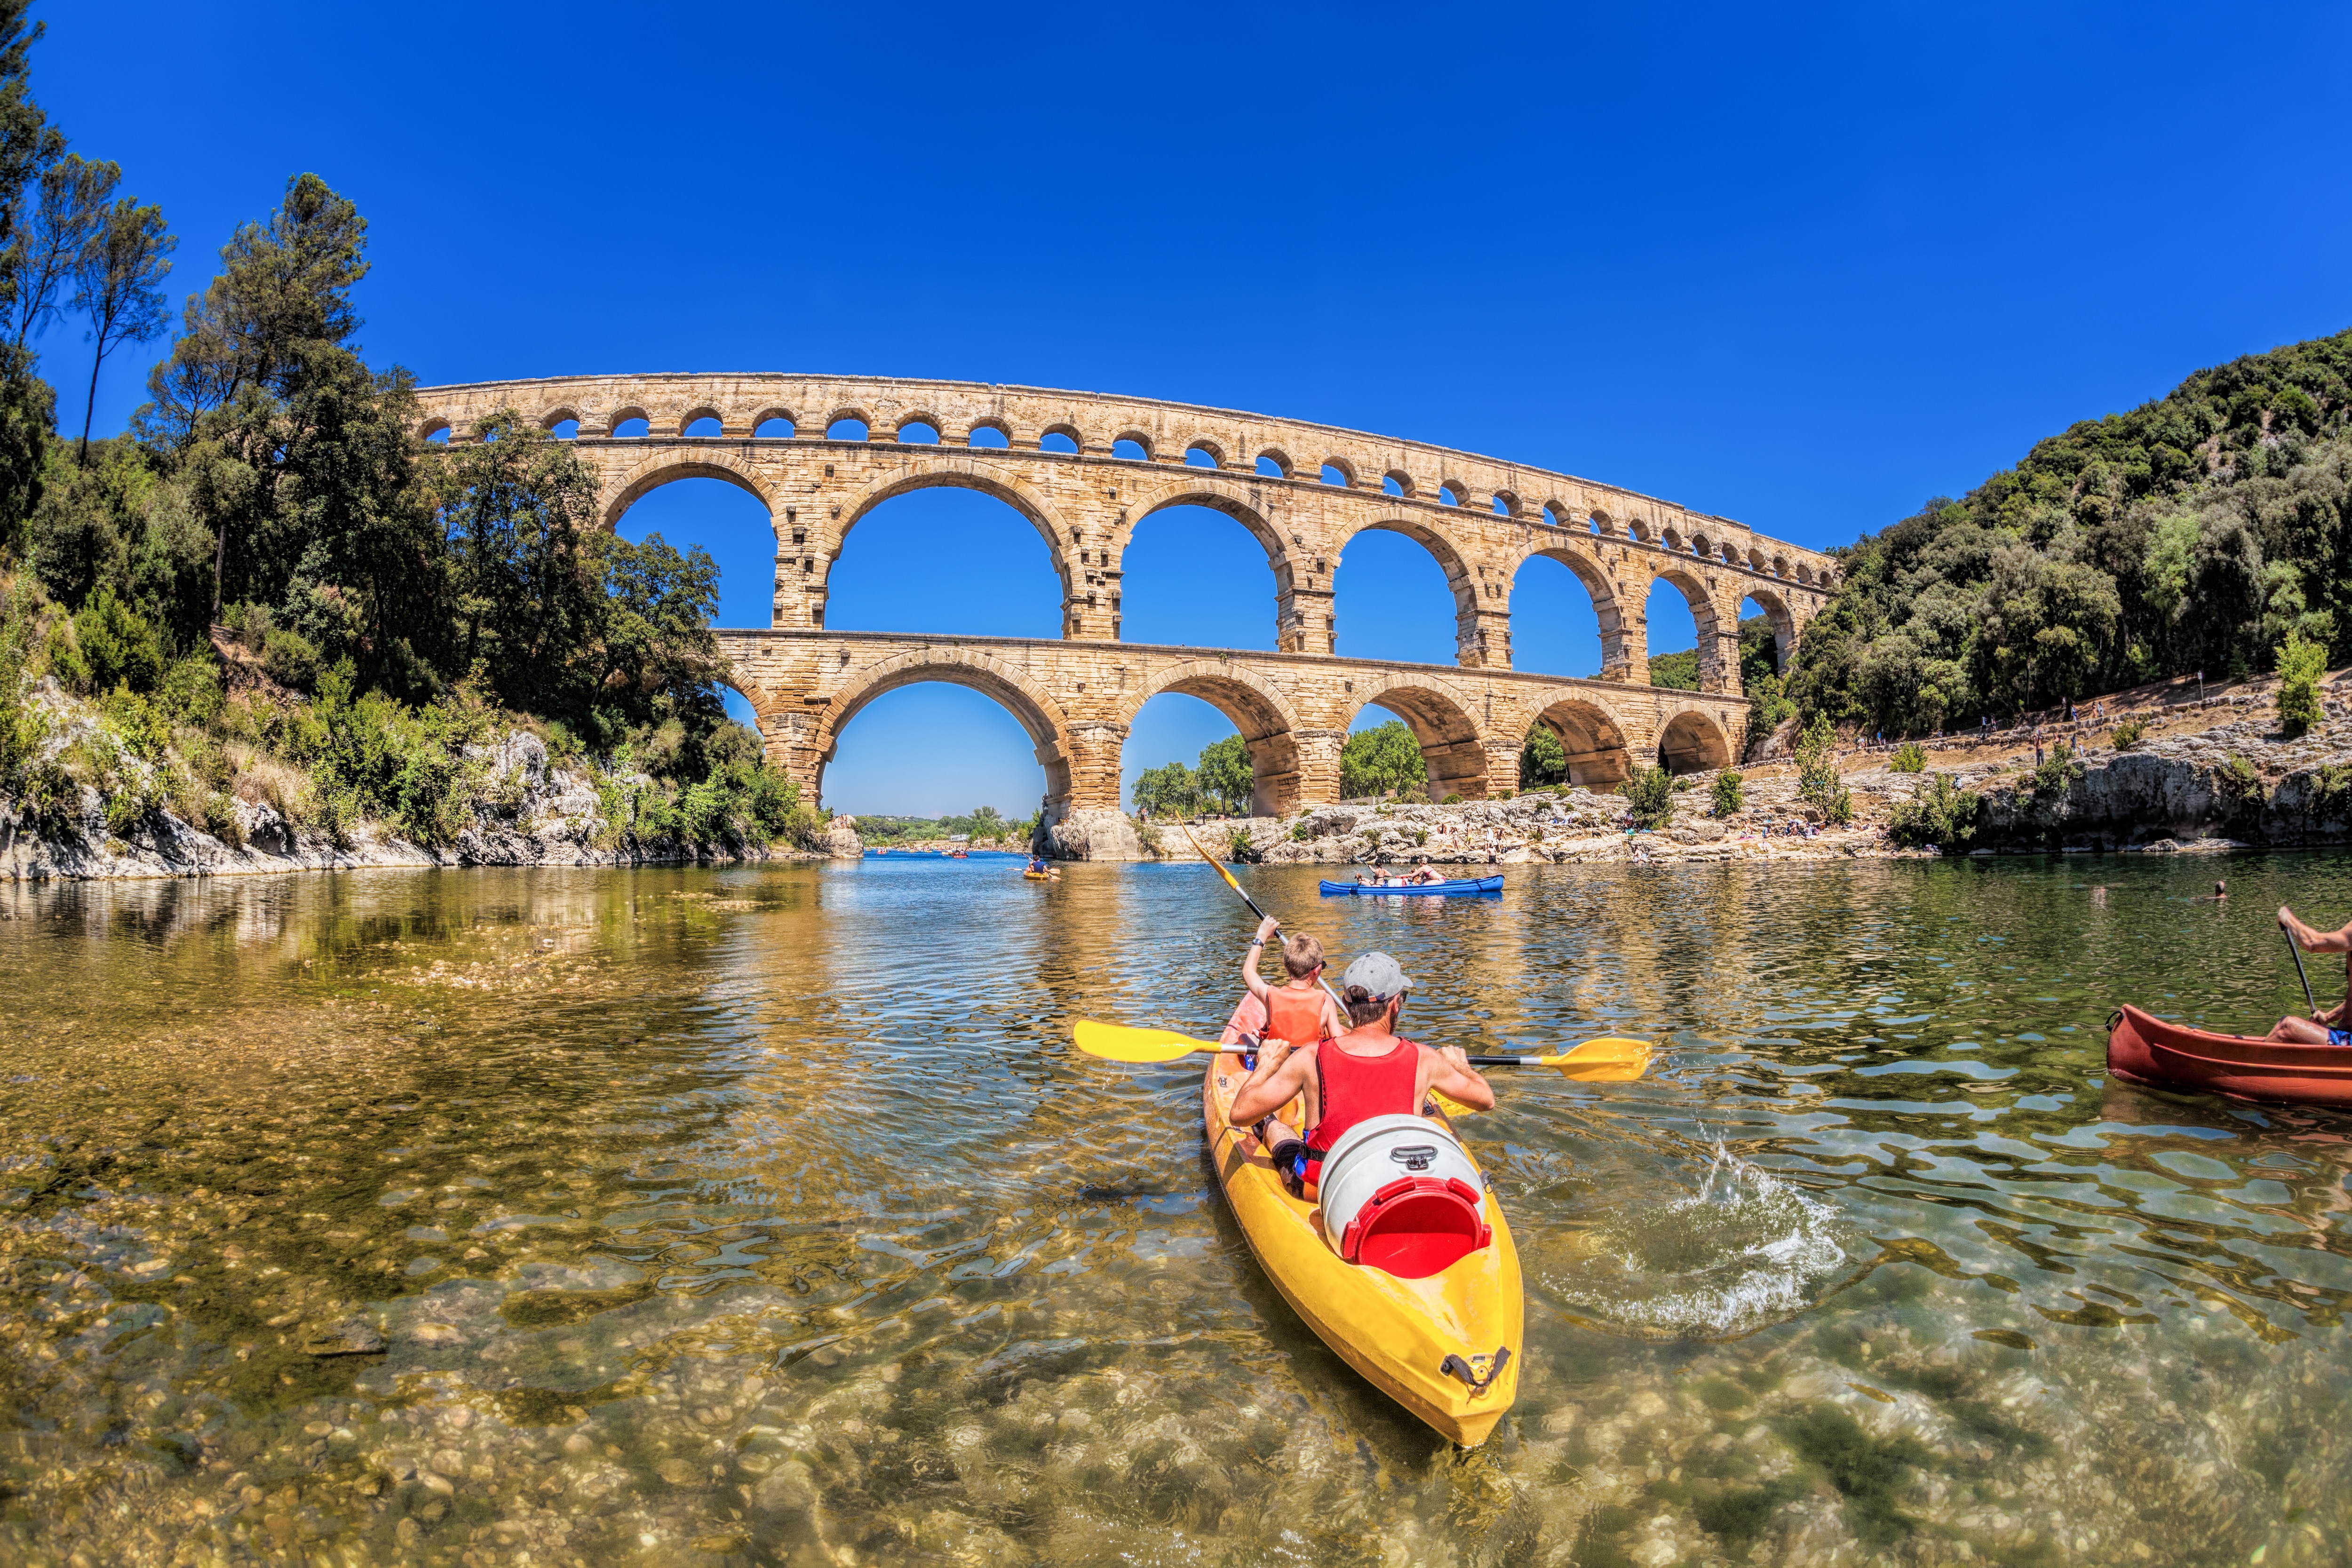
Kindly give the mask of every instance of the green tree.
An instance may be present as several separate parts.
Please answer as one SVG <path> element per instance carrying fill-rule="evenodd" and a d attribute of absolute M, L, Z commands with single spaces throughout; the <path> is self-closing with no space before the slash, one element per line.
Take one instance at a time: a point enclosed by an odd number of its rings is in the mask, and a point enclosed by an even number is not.
<path fill-rule="evenodd" d="M 1816 717 L 1799 741 L 1796 751 L 1799 772 L 1799 794 L 1821 810 L 1830 821 L 1841 823 L 1852 820 L 1851 795 L 1841 781 L 1833 760 L 1837 734 L 1825 715 Z"/>
<path fill-rule="evenodd" d="M 1132 788 L 1132 801 L 1136 811 L 1159 818 L 1186 817 L 1197 814 L 1202 806 L 1203 795 L 1199 780 L 1191 768 L 1180 762 L 1172 761 L 1159 767 L 1148 769 L 1139 773 Z"/>
<path fill-rule="evenodd" d="M 1212 743 L 1198 754 L 1196 773 L 1199 788 L 1212 809 L 1229 815 L 1242 815 L 1250 808 L 1255 792 L 1255 773 L 1245 742 L 1235 733 Z"/>
<path fill-rule="evenodd" d="M 133 416 L 145 440 L 174 450 L 195 439 L 203 414 L 226 408 L 251 389 L 288 397 L 298 384 L 317 374 L 320 347 L 343 348 L 362 323 L 349 293 L 370 268 L 364 256 L 366 225 L 352 204 L 307 172 L 289 180 L 283 202 L 266 223 L 242 225 L 221 252 L 222 269 L 203 292 L 185 301 L 181 337 L 149 378 L 151 403 Z"/>
<path fill-rule="evenodd" d="M 1718 818 L 1728 817 L 1743 808 L 1743 776 L 1737 771 L 1727 768 L 1717 773 L 1712 784 L 1712 814 Z"/>
<path fill-rule="evenodd" d="M 152 626 L 116 596 L 110 586 L 100 584 L 74 619 L 75 645 L 87 676 L 87 689 L 101 694 L 123 684 L 141 693 L 153 689 L 163 676 L 164 662 L 163 648 Z"/>
<path fill-rule="evenodd" d="M 1696 648 L 1651 656 L 1648 661 L 1649 683 L 1654 687 L 1696 690 L 1700 685 L 1700 663 Z"/>
<path fill-rule="evenodd" d="M 1376 727 L 1349 734 L 1341 752 L 1341 794 L 1348 798 L 1405 793 L 1426 783 L 1427 768 L 1419 742 L 1409 727 L 1401 721 L 1391 721 Z"/>
<path fill-rule="evenodd" d="M 92 162 L 68 153 L 40 171 L 37 199 L 26 222 L 18 225 L 8 254 L 0 259 L 0 269 L 10 279 L 9 299 L 0 322 L 13 323 L 14 346 L 22 350 L 62 313 L 60 295 L 80 269 L 107 222 L 107 205 L 120 178 L 119 165 L 110 162 Z"/>
<path fill-rule="evenodd" d="M 2325 717 L 2315 684 L 2326 668 L 2326 649 L 2324 645 L 2305 641 L 2299 635 L 2290 632 L 2276 652 L 2276 669 L 2281 680 L 2276 700 L 2283 730 L 2289 737 L 2301 736 Z"/>
<path fill-rule="evenodd" d="M 95 346 L 79 456 L 86 461 L 98 375 L 109 352 L 125 342 L 146 342 L 160 334 L 165 324 L 162 282 L 171 268 L 170 256 L 177 242 L 169 233 L 159 207 L 123 197 L 100 214 L 75 267 L 73 305 L 89 321 L 88 338 Z"/>
<path fill-rule="evenodd" d="M 1523 790 L 1556 785 L 1567 780 L 1569 770 L 1567 755 L 1559 739 L 1548 726 L 1538 724 L 1529 730 L 1519 761 L 1518 787 Z"/>
<path fill-rule="evenodd" d="M 1671 819 L 1673 808 L 1674 780 L 1664 768 L 1658 766 L 1634 768 L 1629 777 L 1618 786 L 1618 793 L 1626 799 L 1634 826 L 1651 828 L 1662 827 Z"/>

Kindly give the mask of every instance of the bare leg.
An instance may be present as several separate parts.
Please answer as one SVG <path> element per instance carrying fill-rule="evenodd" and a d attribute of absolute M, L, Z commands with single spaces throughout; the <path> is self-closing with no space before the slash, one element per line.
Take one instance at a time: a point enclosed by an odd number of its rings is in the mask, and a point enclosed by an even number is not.
<path fill-rule="evenodd" d="M 2265 1038 L 2279 1042 L 2326 1045 L 2329 1043 L 2329 1032 L 2326 1026 L 2309 1018 L 2298 1016 L 2290 1016 L 2280 1020 Z"/>

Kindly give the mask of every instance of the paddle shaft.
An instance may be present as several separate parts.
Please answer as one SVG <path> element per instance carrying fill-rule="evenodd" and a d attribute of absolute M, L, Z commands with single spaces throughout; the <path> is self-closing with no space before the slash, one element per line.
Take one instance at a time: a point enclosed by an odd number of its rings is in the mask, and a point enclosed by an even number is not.
<path fill-rule="evenodd" d="M 1185 836 L 1193 847 L 1219 876 L 1244 902 L 1262 921 L 1269 918 L 1240 885 L 1238 881 L 1222 863 L 1210 857 L 1201 847 L 1187 825 L 1180 825 Z M 1334 1003 L 1339 1005 L 1344 1016 L 1345 1002 L 1328 983 L 1318 975 L 1318 984 Z"/>
<path fill-rule="evenodd" d="M 2307 1005 L 2312 1015 L 2315 1017 L 2319 1012 L 2304 966 L 2301 960 L 2299 947 L 2291 932 L 2282 921 L 2280 928 L 2288 942 L 2289 949 L 2306 995 Z"/>

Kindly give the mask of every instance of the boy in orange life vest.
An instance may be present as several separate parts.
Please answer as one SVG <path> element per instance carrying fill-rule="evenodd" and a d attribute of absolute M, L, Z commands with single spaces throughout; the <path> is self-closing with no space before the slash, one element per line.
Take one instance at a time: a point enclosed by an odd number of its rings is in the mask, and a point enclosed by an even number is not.
<path fill-rule="evenodd" d="M 1278 1121 L 1257 1130 L 1292 1195 L 1310 1199 L 1316 1194 L 1322 1158 L 1349 1129 L 1368 1118 L 1390 1114 L 1418 1114 L 1433 1089 L 1472 1110 L 1491 1110 L 1496 1101 L 1490 1087 L 1458 1047 L 1428 1048 L 1394 1034 L 1410 982 L 1391 956 L 1375 951 L 1351 963 L 1342 978 L 1342 991 L 1354 1028 L 1310 1048 L 1271 1043 L 1261 1051 L 1258 1067 L 1235 1096 L 1229 1119 L 1238 1126 L 1266 1117 L 1302 1092 L 1308 1097 L 1311 1124 L 1303 1142 Z"/>
<path fill-rule="evenodd" d="M 1259 1033 L 1268 1040 L 1281 1039 L 1294 1046 L 1313 1044 L 1341 1032 L 1339 1018 L 1330 994 L 1319 983 L 1324 960 L 1318 940 L 1308 934 L 1286 938 L 1281 954 L 1289 979 L 1279 990 L 1267 984 L 1259 971 L 1259 955 L 1267 939 L 1278 929 L 1278 921 L 1266 916 L 1246 950 L 1242 963 L 1243 977 L 1250 995 L 1263 1007 L 1266 1022 Z"/>

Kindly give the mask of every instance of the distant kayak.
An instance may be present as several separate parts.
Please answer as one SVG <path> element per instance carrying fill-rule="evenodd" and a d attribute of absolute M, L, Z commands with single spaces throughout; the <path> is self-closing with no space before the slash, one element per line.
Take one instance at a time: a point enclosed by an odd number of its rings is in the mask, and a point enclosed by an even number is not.
<path fill-rule="evenodd" d="M 2352 1047 L 2301 1044 L 2213 1033 L 2168 1022 L 2126 1004 L 2111 1018 L 2105 1059 L 2110 1074 L 2128 1081 L 2175 1089 L 2220 1093 L 2243 1099 L 2314 1106 L 2352 1108 Z"/>
<path fill-rule="evenodd" d="M 1024 879 L 1039 881 L 1045 881 L 1050 879 L 1049 873 L 1025 870 L 1022 874 Z"/>
<path fill-rule="evenodd" d="M 1460 896 L 1497 896 L 1502 890 L 1504 879 L 1497 875 L 1482 879 L 1452 880 L 1408 885 L 1370 885 L 1327 880 L 1320 881 L 1320 892 L 1326 896 L 1354 895 L 1375 896 L 1407 895 Z"/>

